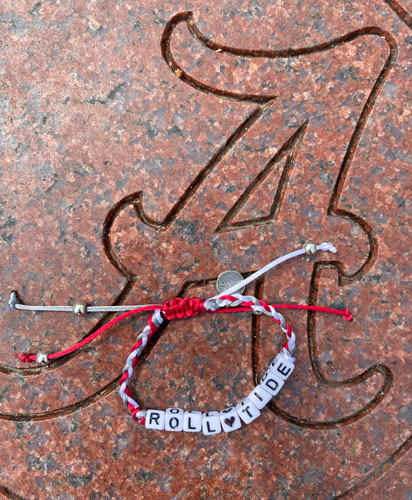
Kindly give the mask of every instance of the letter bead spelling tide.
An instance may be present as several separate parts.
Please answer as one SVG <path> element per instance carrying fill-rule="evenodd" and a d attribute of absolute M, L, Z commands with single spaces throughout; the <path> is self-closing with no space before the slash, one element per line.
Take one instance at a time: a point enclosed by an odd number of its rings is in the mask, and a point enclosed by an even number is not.
<path fill-rule="evenodd" d="M 294 370 L 294 362 L 288 361 L 284 355 L 280 353 L 271 362 L 269 370 L 273 371 L 276 375 L 283 380 L 286 380 Z"/>
<path fill-rule="evenodd" d="M 272 397 L 277 395 L 284 385 L 284 381 L 279 377 L 271 370 L 269 370 L 261 377 L 260 384 L 262 385 L 263 389 L 270 393 Z"/>
<path fill-rule="evenodd" d="M 260 416 L 260 411 L 252 402 L 249 398 L 245 398 L 242 402 L 236 405 L 236 409 L 238 414 L 245 424 L 249 424 L 253 421 Z"/>

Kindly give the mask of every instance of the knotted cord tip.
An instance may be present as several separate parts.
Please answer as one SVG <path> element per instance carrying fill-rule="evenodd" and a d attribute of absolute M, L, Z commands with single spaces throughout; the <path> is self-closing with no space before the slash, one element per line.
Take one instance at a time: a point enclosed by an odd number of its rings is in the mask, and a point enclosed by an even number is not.
<path fill-rule="evenodd" d="M 29 363 L 35 361 L 36 357 L 36 355 L 32 353 L 19 353 L 21 354 L 16 354 L 16 358 L 17 357 L 23 362 Z"/>
<path fill-rule="evenodd" d="M 9 299 L 8 304 L 11 309 L 16 309 L 16 304 L 20 303 L 19 302 L 16 291 L 14 290 L 10 292 L 10 295 Z"/>
<path fill-rule="evenodd" d="M 345 308 L 343 312 L 343 318 L 347 321 L 352 321 L 353 319 L 353 317 L 349 309 Z"/>
<path fill-rule="evenodd" d="M 337 253 L 337 250 L 333 243 L 329 242 L 322 242 L 321 244 L 317 246 L 317 249 L 325 251 L 329 251 L 332 253 Z"/>

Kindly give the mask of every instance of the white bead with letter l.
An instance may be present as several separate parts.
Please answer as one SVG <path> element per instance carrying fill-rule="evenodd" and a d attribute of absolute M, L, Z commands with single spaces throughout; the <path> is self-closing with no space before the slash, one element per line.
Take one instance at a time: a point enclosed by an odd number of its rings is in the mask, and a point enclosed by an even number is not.
<path fill-rule="evenodd" d="M 184 416 L 183 431 L 188 432 L 200 432 L 202 429 L 202 413 L 199 411 L 185 411 Z"/>
<path fill-rule="evenodd" d="M 286 357 L 279 353 L 271 362 L 269 370 L 274 372 L 276 376 L 282 379 L 282 380 L 286 380 L 294 370 L 294 363 L 286 359 Z"/>
<path fill-rule="evenodd" d="M 171 431 L 178 432 L 183 430 L 184 412 L 181 408 L 167 408 L 165 416 L 165 431 Z"/>
<path fill-rule="evenodd" d="M 209 435 L 221 433 L 221 425 L 218 411 L 207 412 L 207 413 L 203 414 L 202 419 L 202 429 L 204 435 Z"/>
<path fill-rule="evenodd" d="M 146 429 L 149 429 L 164 430 L 165 426 L 165 411 L 154 409 L 149 409 L 146 414 L 145 421 L 145 425 Z"/>
<path fill-rule="evenodd" d="M 276 396 L 283 386 L 285 382 L 281 378 L 276 376 L 274 372 L 270 369 L 263 375 L 260 381 L 260 385 L 262 386 L 265 391 L 269 392 L 272 396 Z"/>

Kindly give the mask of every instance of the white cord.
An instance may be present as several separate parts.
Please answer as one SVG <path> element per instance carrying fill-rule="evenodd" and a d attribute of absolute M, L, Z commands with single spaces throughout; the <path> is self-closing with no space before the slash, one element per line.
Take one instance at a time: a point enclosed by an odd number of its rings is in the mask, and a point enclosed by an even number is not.
<path fill-rule="evenodd" d="M 225 295 L 230 295 L 234 293 L 240 289 L 258 278 L 271 269 L 284 262 L 290 259 L 303 254 L 308 253 L 314 253 L 313 249 L 325 251 L 329 251 L 335 254 L 337 251 L 333 244 L 329 242 L 324 242 L 319 245 L 313 245 L 313 247 L 308 244 L 301 248 L 276 259 L 271 262 L 263 267 L 259 270 L 254 273 L 247 278 L 231 287 L 223 292 L 211 298 L 213 299 L 217 299 Z M 312 250 L 308 250 L 309 247 Z"/>
<path fill-rule="evenodd" d="M 81 306 L 82 314 L 96 312 L 123 312 L 133 310 L 138 308 L 145 307 L 145 305 L 129 305 L 107 306 L 95 306 L 79 304 L 72 306 L 58 306 L 36 305 L 26 305 L 19 302 L 16 292 L 12 291 L 8 302 L 11 309 L 52 312 L 76 312 L 76 307 Z M 259 270 L 240 282 L 221 293 L 211 298 L 210 300 L 219 299 L 221 296 L 233 294 L 243 287 L 255 280 L 276 266 L 294 257 L 307 253 L 312 254 L 319 250 L 324 251 L 329 251 L 336 254 L 337 250 L 331 242 L 324 242 L 319 245 L 315 245 L 312 243 L 308 243 L 301 248 L 278 258 L 263 267 Z"/>

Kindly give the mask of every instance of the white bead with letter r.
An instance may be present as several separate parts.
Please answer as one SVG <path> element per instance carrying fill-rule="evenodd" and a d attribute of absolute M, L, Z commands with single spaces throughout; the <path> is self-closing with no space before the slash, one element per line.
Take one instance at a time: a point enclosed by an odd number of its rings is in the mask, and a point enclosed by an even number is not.
<path fill-rule="evenodd" d="M 146 429 L 149 429 L 164 430 L 165 426 L 165 411 L 154 409 L 150 409 L 146 411 L 145 424 Z"/>

